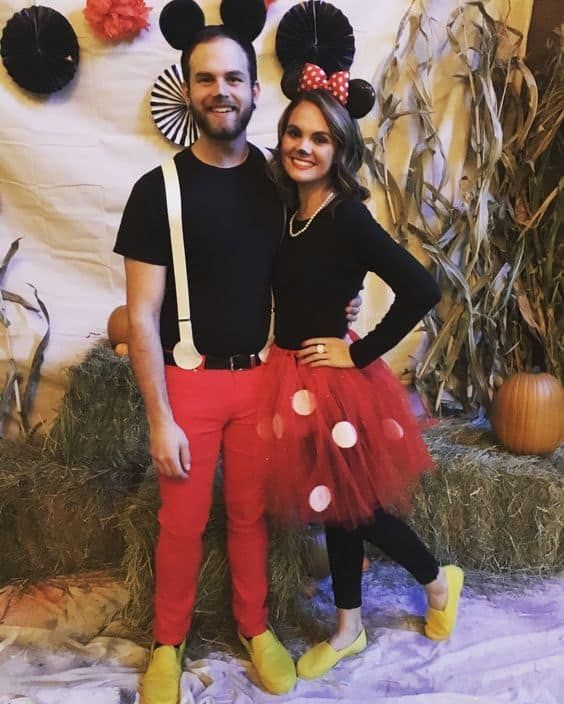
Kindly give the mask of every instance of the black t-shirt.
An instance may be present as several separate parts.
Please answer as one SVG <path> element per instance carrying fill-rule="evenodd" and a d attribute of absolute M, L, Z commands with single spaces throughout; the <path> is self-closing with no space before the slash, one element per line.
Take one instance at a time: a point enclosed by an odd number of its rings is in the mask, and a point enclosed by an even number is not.
<path fill-rule="evenodd" d="M 274 186 L 267 176 L 264 155 L 251 144 L 248 158 L 239 166 L 225 169 L 210 166 L 198 160 L 188 148 L 175 156 L 182 192 L 182 215 L 190 294 L 191 317 L 195 343 L 199 353 L 219 356 L 258 352 L 265 345 L 270 319 L 272 262 L 282 235 L 283 219 L 282 207 Z M 160 318 L 160 332 L 163 348 L 172 349 L 179 338 L 178 319 L 167 214 L 162 170 L 158 167 L 144 175 L 134 186 L 124 211 L 114 251 L 126 257 L 148 263 L 167 266 L 166 287 Z"/>
<path fill-rule="evenodd" d="M 275 320 L 275 338 L 278 345 L 290 349 L 297 349 L 305 339 L 316 337 L 344 337 L 347 330 L 345 306 L 357 293 L 368 270 L 374 272 L 390 286 L 395 294 L 395 300 L 383 320 L 364 338 L 350 345 L 351 357 L 357 367 L 363 367 L 390 349 L 406 335 L 440 299 L 440 290 L 432 277 L 416 259 L 394 241 L 378 224 L 364 205 L 359 201 L 348 199 L 322 210 L 302 234 L 292 238 L 287 232 L 276 255 L 273 278 L 276 315 Z M 305 223 L 294 222 L 294 231 Z"/>

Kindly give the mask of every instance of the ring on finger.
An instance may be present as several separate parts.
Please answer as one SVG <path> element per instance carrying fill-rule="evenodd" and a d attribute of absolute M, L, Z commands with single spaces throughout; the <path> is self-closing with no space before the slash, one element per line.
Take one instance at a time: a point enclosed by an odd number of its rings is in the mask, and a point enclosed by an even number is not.
<path fill-rule="evenodd" d="M 324 354 L 326 351 L 326 346 L 322 343 L 318 343 L 316 346 L 316 350 L 318 354 Z"/>

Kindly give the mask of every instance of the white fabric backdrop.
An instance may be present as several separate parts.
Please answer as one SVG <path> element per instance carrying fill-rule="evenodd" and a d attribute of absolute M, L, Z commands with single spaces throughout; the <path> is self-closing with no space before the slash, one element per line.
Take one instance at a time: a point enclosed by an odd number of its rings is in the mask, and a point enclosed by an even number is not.
<path fill-rule="evenodd" d="M 176 150 L 155 128 L 148 106 L 151 85 L 164 68 L 177 61 L 179 55 L 165 42 L 158 27 L 158 15 L 166 1 L 151 0 L 150 29 L 131 42 L 107 43 L 97 40 L 82 16 L 83 3 L 76 0 L 45 0 L 46 4 L 63 13 L 75 29 L 80 45 L 80 65 L 74 80 L 63 90 L 48 97 L 33 96 L 20 89 L 0 67 L 0 256 L 15 237 L 24 237 L 3 286 L 30 298 L 28 282 L 35 285 L 51 316 L 51 336 L 35 411 L 35 420 L 51 421 L 66 383 L 64 369 L 79 360 L 97 336 L 104 334 L 109 311 L 125 301 L 121 258 L 111 252 L 123 205 L 136 178 Z M 355 30 L 357 50 L 351 76 L 375 80 L 392 47 L 400 19 L 409 6 L 409 1 L 334 0 L 334 4 L 345 12 Z M 250 126 L 250 138 L 265 147 L 275 143 L 275 123 L 286 102 L 279 89 L 280 71 L 274 51 L 275 31 L 280 19 L 296 0 L 278 0 L 270 6 L 265 29 L 255 43 L 263 92 Z M 461 93 L 452 89 L 448 63 L 434 84 L 438 120 L 449 157 L 460 150 L 465 154 L 468 130 L 467 106 Z M 8 303 L 8 315 L 16 360 L 25 374 L 45 325 L 34 314 Z M 370 277 L 358 329 L 363 332 L 383 314 L 392 299 L 384 284 Z M 399 127 L 390 146 L 392 170 L 401 182 L 405 177 L 410 125 Z M 445 21 L 459 0 L 428 0 L 426 10 L 437 19 L 437 48 L 445 38 Z M 399 371 L 409 363 L 408 355 L 422 339 L 415 335 L 388 356 L 394 368 Z M 512 9 L 511 23 L 526 34 L 533 0 L 523 0 Z M 0 9 L 0 27 L 27 3 L 3 0 Z M 219 0 L 201 0 L 208 24 L 219 22 Z M 372 206 L 384 226 L 390 225 L 381 194 L 376 191 Z M 4 328 L 0 328 L 0 372 L 3 378 L 8 356 Z M 374 112 L 361 122 L 365 137 L 373 133 L 376 124 Z M 506 0 L 495 0 L 487 5 L 506 15 Z M 460 173 L 452 173 L 449 189 L 454 193 Z"/>

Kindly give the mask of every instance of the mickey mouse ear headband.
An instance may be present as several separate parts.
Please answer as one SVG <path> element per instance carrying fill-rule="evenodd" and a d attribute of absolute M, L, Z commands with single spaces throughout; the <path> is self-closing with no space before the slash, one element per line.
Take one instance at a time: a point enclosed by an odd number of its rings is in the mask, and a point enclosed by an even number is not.
<path fill-rule="evenodd" d="M 189 146 L 197 139 L 199 132 L 187 102 L 181 64 L 174 64 L 163 71 L 158 77 L 153 86 L 150 104 L 152 116 L 157 127 L 166 138 L 180 146 Z M 162 9 L 159 19 L 159 23 L 163 36 L 172 47 L 183 52 L 191 48 L 206 25 L 203 11 L 194 0 L 172 0 Z M 220 9 L 223 25 L 230 34 L 250 44 L 262 31 L 266 18 L 266 8 L 264 0 L 223 0 Z"/>
<path fill-rule="evenodd" d="M 346 107 L 352 117 L 357 119 L 366 115 L 372 108 L 375 102 L 375 93 L 371 84 L 361 79 L 349 79 L 348 71 L 354 58 L 355 48 L 353 30 L 346 16 L 334 6 L 322 0 L 310 0 L 295 5 L 283 17 L 276 33 L 276 52 L 284 72 L 281 83 L 282 92 L 291 100 L 300 92 L 319 89 L 327 90 Z"/>
<path fill-rule="evenodd" d="M 182 51 L 189 49 L 198 35 L 206 27 L 204 13 L 194 0 L 172 0 L 161 11 L 159 22 L 162 34 L 171 46 Z M 266 8 L 264 0 L 223 0 L 220 7 L 220 13 L 225 28 L 244 40 L 251 42 L 258 37 L 264 26 L 266 18 Z"/>

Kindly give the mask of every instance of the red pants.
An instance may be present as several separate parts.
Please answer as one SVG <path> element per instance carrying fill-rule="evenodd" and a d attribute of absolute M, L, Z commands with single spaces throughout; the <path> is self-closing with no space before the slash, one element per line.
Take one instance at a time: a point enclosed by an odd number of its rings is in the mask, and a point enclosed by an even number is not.
<path fill-rule="evenodd" d="M 187 479 L 159 477 L 161 508 L 159 512 L 160 531 L 156 551 L 156 578 L 154 639 L 165 644 L 177 644 L 185 638 L 191 623 L 202 551 L 202 535 L 208 520 L 212 498 L 213 481 L 220 448 L 223 455 L 223 484 L 227 523 L 227 549 L 233 588 L 233 613 L 240 632 L 247 637 L 258 635 L 266 629 L 267 561 L 268 537 L 262 492 L 261 468 L 253 464 L 253 449 L 256 444 L 256 405 L 263 367 L 242 371 L 202 370 L 190 371 L 166 364 L 165 369 L 168 394 L 175 421 L 185 432 L 190 443 L 191 469 Z"/>

